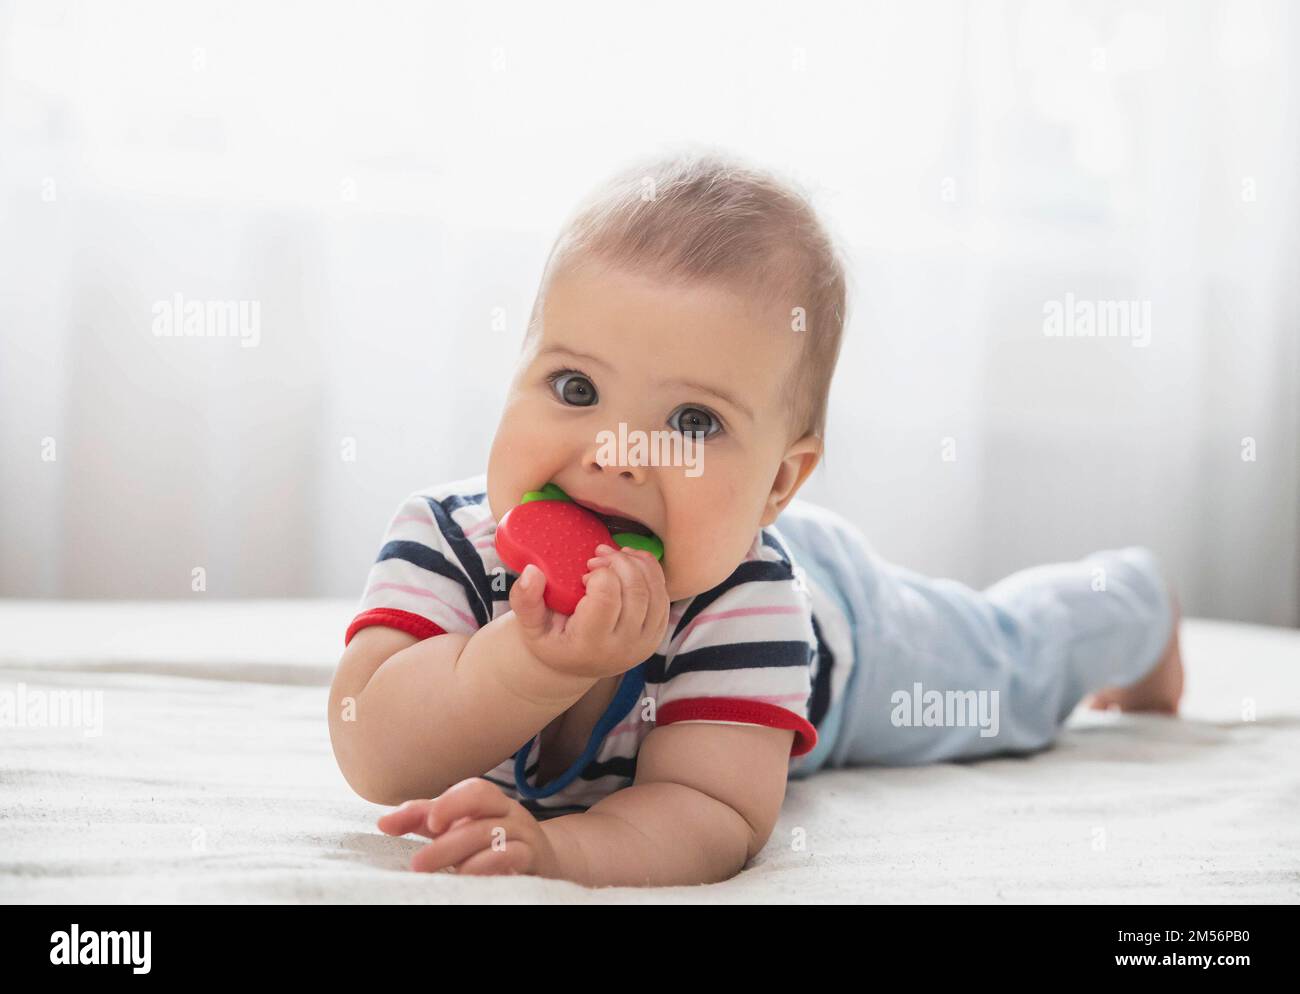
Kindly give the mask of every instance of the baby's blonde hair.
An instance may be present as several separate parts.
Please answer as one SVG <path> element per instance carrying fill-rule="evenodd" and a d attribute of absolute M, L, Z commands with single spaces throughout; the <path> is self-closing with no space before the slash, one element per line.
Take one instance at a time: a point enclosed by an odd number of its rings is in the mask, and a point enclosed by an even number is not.
<path fill-rule="evenodd" d="M 786 181 L 717 151 L 691 151 L 650 158 L 618 173 L 581 204 L 562 227 L 548 258 L 529 328 L 540 318 L 545 292 L 554 276 L 585 255 L 671 280 L 718 281 L 771 303 L 784 302 L 790 328 L 804 338 L 791 382 L 791 441 L 809 434 L 824 438 L 828 399 L 846 317 L 846 279 L 839 253 L 807 198 Z"/>

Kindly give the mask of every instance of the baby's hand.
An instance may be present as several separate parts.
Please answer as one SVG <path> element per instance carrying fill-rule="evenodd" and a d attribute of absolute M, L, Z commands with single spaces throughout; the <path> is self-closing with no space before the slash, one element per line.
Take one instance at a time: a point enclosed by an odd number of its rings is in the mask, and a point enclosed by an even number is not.
<path fill-rule="evenodd" d="M 456 784 L 432 800 L 411 800 L 380 818 L 377 824 L 387 835 L 401 835 L 413 832 L 433 840 L 414 854 L 410 869 L 424 872 L 451 869 L 460 874 L 480 875 L 525 874 L 557 877 L 559 868 L 554 850 L 535 816 L 489 781 L 475 777 Z"/>
<path fill-rule="evenodd" d="M 546 576 L 534 565 L 528 565 L 511 588 L 510 601 L 526 645 L 539 661 L 562 674 L 598 679 L 623 673 L 652 655 L 666 632 L 670 604 L 663 570 L 658 560 L 648 551 L 602 545 L 588 564 L 593 570 L 584 576 L 585 591 L 572 616 L 565 616 L 546 607 L 543 600 Z"/>

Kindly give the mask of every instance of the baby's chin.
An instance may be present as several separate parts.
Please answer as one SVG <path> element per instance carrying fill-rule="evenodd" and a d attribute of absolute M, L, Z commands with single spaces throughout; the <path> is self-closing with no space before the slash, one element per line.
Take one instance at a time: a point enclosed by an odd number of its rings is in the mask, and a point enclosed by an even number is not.
<path fill-rule="evenodd" d="M 668 541 L 664 538 L 664 556 L 660 563 L 664 571 L 669 601 L 674 602 L 692 597 L 700 591 L 693 589 L 697 584 L 692 582 L 692 569 L 696 564 L 688 562 L 676 562 L 672 556 L 672 548 Z"/>
<path fill-rule="evenodd" d="M 665 567 L 665 573 L 667 589 L 670 602 L 675 602 L 695 595 L 688 590 L 681 589 L 672 576 L 672 572 L 669 568 Z"/>
<path fill-rule="evenodd" d="M 739 565 L 741 560 L 728 564 L 719 562 L 709 563 L 690 561 L 683 563 L 674 563 L 670 558 L 670 544 L 665 541 L 665 556 L 663 562 L 668 595 L 671 602 L 675 602 L 688 599 L 712 589 L 724 581 Z"/>

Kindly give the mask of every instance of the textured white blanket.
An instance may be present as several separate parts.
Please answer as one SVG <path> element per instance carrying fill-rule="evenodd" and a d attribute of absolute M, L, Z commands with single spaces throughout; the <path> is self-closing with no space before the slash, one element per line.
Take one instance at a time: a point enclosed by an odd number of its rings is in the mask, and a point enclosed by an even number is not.
<path fill-rule="evenodd" d="M 766 849 L 739 876 L 722 884 L 690 888 L 590 890 L 568 883 L 525 878 L 468 878 L 410 873 L 405 867 L 421 840 L 385 837 L 373 824 L 381 809 L 354 796 L 334 765 L 325 718 L 326 692 L 353 602 L 57 603 L 0 601 L 0 697 L 24 706 L 0 728 L 0 902 L 107 902 L 823 902 L 1294 902 L 1300 899 L 1300 632 L 1192 621 L 1183 629 L 1189 686 L 1182 719 L 1076 713 L 1055 748 L 1030 758 L 900 769 L 873 768 L 825 773 L 791 785 L 780 821 Z M 76 691 L 87 708 L 40 727 L 23 724 L 57 690 Z"/>

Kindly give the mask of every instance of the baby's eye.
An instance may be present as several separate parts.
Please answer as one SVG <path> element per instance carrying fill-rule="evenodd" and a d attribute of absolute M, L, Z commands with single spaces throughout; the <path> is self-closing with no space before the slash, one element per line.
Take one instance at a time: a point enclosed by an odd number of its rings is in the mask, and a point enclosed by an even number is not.
<path fill-rule="evenodd" d="M 563 402 L 575 406 L 590 406 L 597 402 L 597 394 L 594 385 L 585 375 L 573 372 L 565 372 L 556 375 L 551 378 L 552 387 Z"/>
<path fill-rule="evenodd" d="M 722 427 L 721 422 L 710 411 L 697 407 L 687 406 L 678 409 L 669 417 L 668 422 L 670 426 L 684 434 L 693 434 L 700 438 L 709 438 L 721 431 Z M 678 418 L 678 423 L 674 425 L 673 418 Z"/>

